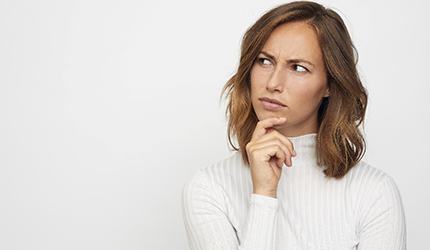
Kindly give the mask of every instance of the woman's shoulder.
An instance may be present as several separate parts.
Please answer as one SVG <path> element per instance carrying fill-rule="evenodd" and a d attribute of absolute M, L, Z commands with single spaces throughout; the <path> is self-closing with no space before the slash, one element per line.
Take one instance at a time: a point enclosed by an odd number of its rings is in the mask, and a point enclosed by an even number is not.
<path fill-rule="evenodd" d="M 393 177 L 388 173 L 384 170 L 373 165 L 364 160 L 362 160 L 357 163 L 357 165 L 350 169 L 346 177 L 347 182 L 351 184 L 350 186 L 356 189 L 357 192 L 364 194 L 379 192 L 383 192 L 385 189 L 385 192 L 394 191 L 398 191 L 397 185 Z"/>
<path fill-rule="evenodd" d="M 365 160 L 360 160 L 350 171 L 350 175 L 354 176 L 354 179 L 368 178 L 375 179 L 375 180 L 379 179 L 389 178 L 390 176 L 386 171 L 372 164 Z"/>
<path fill-rule="evenodd" d="M 229 184 L 237 182 L 238 178 L 243 178 L 245 179 L 250 175 L 246 173 L 247 169 L 242 160 L 241 155 L 239 151 L 234 151 L 225 157 L 206 166 L 200 168 L 187 180 L 185 184 L 186 186 L 195 185 L 203 185 L 209 188 L 213 188 L 215 186 L 225 186 Z"/>

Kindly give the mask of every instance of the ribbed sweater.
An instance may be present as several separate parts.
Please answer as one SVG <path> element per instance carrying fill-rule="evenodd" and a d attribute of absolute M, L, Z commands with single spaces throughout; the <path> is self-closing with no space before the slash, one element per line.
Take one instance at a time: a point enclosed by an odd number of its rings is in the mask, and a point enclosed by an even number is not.
<path fill-rule="evenodd" d="M 326 178 L 321 167 L 316 165 L 316 132 L 295 137 L 288 137 L 294 146 L 297 156 L 292 158 L 292 167 L 283 166 L 278 186 L 276 198 L 252 193 L 253 189 L 250 169 L 243 161 L 238 150 L 225 158 L 201 168 L 184 184 L 182 192 L 182 213 L 189 246 L 193 250 L 228 250 L 232 249 L 253 250 L 293 250 L 297 249 L 340 250 L 354 249 L 367 250 L 391 250 L 406 249 L 406 228 L 404 210 L 399 190 L 392 177 L 385 172 L 361 160 L 340 179 Z"/>

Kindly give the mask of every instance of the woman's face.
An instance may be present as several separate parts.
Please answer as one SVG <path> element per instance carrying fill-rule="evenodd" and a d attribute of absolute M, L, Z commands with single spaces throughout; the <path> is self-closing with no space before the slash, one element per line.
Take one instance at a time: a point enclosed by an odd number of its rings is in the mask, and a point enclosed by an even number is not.
<path fill-rule="evenodd" d="M 251 94 L 252 104 L 259 121 L 271 117 L 287 117 L 285 124 L 274 127 L 285 136 L 296 136 L 311 133 L 316 133 L 318 129 L 317 118 L 318 109 L 324 96 L 329 96 L 328 87 L 326 77 L 326 72 L 321 51 L 316 33 L 311 26 L 303 22 L 290 22 L 277 27 L 271 34 L 253 65 L 251 72 Z M 277 108 L 269 108 L 259 99 L 265 97 L 277 100 L 285 105 Z"/>

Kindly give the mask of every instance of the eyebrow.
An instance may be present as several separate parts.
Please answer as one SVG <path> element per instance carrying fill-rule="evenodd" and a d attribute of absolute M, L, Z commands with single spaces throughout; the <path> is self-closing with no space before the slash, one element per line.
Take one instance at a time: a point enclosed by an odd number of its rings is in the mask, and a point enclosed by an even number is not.
<path fill-rule="evenodd" d="M 289 59 L 285 61 L 288 63 L 296 63 L 303 62 L 308 64 L 312 66 L 313 67 L 315 67 L 315 65 L 309 61 L 304 59 L 299 58 L 295 58 L 293 59 Z M 261 51 L 261 53 L 273 60 L 274 60 L 274 56 L 268 53 L 269 52 Z"/>

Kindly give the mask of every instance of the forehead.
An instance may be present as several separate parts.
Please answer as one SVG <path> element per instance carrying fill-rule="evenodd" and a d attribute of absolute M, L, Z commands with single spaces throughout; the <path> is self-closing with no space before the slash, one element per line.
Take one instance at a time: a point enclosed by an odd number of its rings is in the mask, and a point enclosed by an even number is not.
<path fill-rule="evenodd" d="M 283 55 L 286 59 L 293 58 L 303 58 L 317 64 L 322 62 L 322 54 L 318 40 L 317 34 L 312 26 L 304 22 L 289 22 L 279 26 L 274 30 L 272 32 L 262 49 L 278 57 Z"/>

